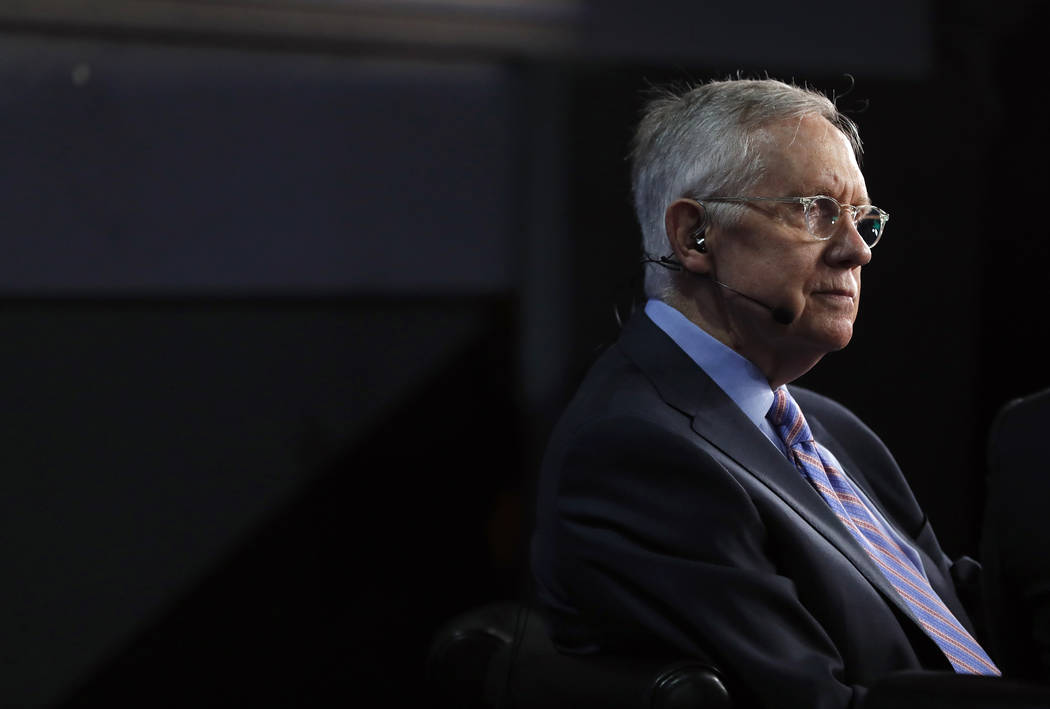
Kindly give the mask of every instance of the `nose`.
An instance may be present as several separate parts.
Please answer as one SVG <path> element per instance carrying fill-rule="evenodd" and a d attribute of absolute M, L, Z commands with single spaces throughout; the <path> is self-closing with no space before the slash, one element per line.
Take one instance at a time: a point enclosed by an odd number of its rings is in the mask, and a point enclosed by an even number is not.
<path fill-rule="evenodd" d="M 829 245 L 824 254 L 826 261 L 831 265 L 841 268 L 849 268 L 866 265 L 871 259 L 871 249 L 861 236 L 852 218 L 847 218 L 840 221 L 843 226 L 838 230 L 835 236 L 828 240 Z"/>

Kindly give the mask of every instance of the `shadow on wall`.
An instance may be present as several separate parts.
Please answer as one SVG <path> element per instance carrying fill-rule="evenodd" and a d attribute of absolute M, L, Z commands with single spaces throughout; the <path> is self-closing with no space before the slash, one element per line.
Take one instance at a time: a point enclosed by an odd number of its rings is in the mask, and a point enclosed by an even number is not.
<path fill-rule="evenodd" d="M 520 428 L 505 367 L 511 356 L 513 323 L 504 306 L 488 308 L 489 319 L 445 366 L 439 367 L 359 442 L 323 463 L 318 476 L 243 537 L 237 549 L 184 596 L 176 600 L 66 698 L 61 707 L 137 704 L 171 708 L 192 705 L 335 705 L 360 700 L 363 683 L 384 687 L 384 700 L 399 706 L 426 699 L 418 682 L 427 645 L 438 622 L 465 608 L 495 598 L 516 596 L 521 555 Z"/>

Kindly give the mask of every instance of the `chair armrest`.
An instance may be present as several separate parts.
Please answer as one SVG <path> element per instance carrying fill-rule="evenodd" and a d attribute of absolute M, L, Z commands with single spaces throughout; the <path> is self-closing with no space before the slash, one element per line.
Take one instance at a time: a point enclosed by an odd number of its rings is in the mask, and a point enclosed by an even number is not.
<path fill-rule="evenodd" d="M 664 666 L 657 674 L 652 686 L 649 703 L 645 706 L 655 709 L 729 709 L 731 705 L 729 694 L 720 673 L 714 664 L 705 660 L 683 660 Z"/>
<path fill-rule="evenodd" d="M 515 602 L 497 602 L 469 610 L 445 622 L 433 636 L 425 663 L 426 681 L 438 706 L 462 709 L 484 709 L 511 706 L 521 709 L 585 709 L 592 706 L 610 709 L 728 709 L 731 705 L 728 691 L 716 666 L 705 658 L 675 658 L 573 655 L 560 652 L 551 642 L 543 613 Z"/>
<path fill-rule="evenodd" d="M 455 707 L 465 709 L 482 709 L 486 706 L 486 685 L 493 658 L 500 652 L 510 648 L 513 640 L 515 623 L 518 616 L 518 604 L 511 602 L 496 602 L 468 610 L 446 621 L 433 635 L 425 661 L 425 679 L 431 695 L 441 707 Z"/>
<path fill-rule="evenodd" d="M 560 652 L 549 638 L 546 620 L 536 609 L 532 609 L 519 621 L 516 642 L 499 650 L 492 660 L 486 694 L 489 706 L 502 706 L 508 692 L 513 700 L 509 705 L 524 709 L 576 709 L 591 707 L 611 709 L 727 709 L 731 706 L 727 688 L 717 667 L 706 658 L 696 658 L 608 655 L 576 655 Z"/>

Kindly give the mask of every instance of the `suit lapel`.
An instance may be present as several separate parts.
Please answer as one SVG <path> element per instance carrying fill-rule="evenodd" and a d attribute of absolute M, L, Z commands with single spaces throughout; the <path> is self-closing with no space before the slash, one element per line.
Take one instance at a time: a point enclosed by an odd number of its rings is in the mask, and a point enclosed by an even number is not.
<path fill-rule="evenodd" d="M 626 324 L 619 340 L 620 347 L 644 372 L 668 404 L 691 417 L 694 431 L 772 491 L 851 562 L 866 579 L 903 613 L 917 623 L 917 619 L 870 557 L 793 464 L 772 445 L 735 404 L 672 339 L 643 314 L 638 314 Z"/>

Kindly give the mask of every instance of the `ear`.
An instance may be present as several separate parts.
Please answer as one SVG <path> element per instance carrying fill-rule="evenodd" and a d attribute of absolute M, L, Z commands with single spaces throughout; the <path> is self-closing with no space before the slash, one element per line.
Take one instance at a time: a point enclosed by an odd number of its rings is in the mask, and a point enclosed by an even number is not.
<path fill-rule="evenodd" d="M 697 273 L 709 273 L 711 266 L 709 251 L 698 248 L 698 240 L 707 236 L 707 215 L 704 206 L 694 199 L 680 198 L 672 203 L 665 212 L 665 229 L 674 258 L 687 270 Z"/>

